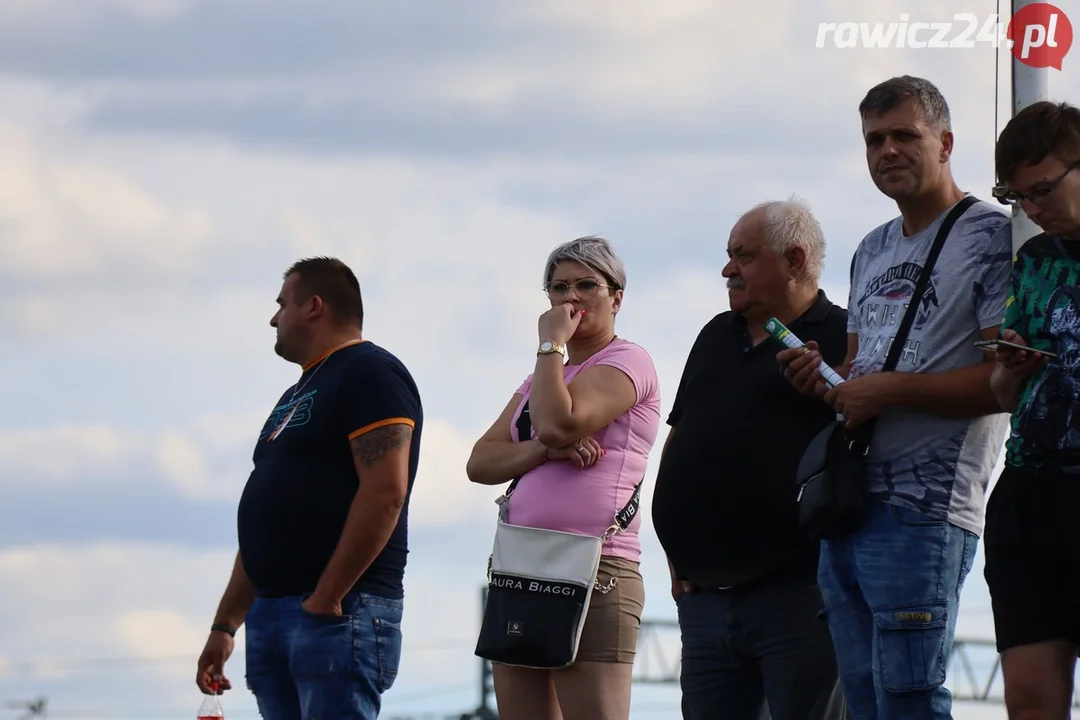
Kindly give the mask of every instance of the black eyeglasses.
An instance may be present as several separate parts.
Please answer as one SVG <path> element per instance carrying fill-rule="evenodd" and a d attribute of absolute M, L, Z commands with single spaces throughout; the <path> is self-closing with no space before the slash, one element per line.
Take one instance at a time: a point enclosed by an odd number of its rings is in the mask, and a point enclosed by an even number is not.
<path fill-rule="evenodd" d="M 594 279 L 580 279 L 571 284 L 560 281 L 556 281 L 550 282 L 545 285 L 544 289 L 550 299 L 554 301 L 558 301 L 564 299 L 568 294 L 571 287 L 575 289 L 579 297 L 586 299 L 595 296 L 600 287 L 614 290 L 619 288 L 612 286 L 604 285 Z"/>
<path fill-rule="evenodd" d="M 1014 206 L 1019 206 L 1025 201 L 1029 201 L 1035 204 L 1040 204 L 1046 202 L 1066 176 L 1080 165 L 1080 160 L 1070 164 L 1062 174 L 1053 180 L 1032 189 L 1025 193 L 1009 190 L 1004 184 L 995 186 L 992 191 L 993 196 L 1002 204 Z"/>

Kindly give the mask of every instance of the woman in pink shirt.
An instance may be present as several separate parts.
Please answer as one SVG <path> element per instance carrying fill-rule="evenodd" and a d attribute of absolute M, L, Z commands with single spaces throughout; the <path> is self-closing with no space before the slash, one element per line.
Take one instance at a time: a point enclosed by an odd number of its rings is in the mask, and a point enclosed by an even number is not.
<path fill-rule="evenodd" d="M 601 537 L 641 481 L 658 431 L 660 412 L 658 378 L 650 356 L 641 346 L 616 336 L 614 324 L 622 303 L 626 279 L 623 264 L 605 239 L 587 236 L 558 246 L 547 259 L 544 287 L 552 307 L 538 318 L 539 344 L 534 370 L 512 397 L 494 424 L 475 445 L 466 469 L 471 481 L 495 486 L 522 476 L 508 504 L 508 523 Z M 631 676 L 644 600 L 644 589 L 640 569 L 639 521 L 636 517 L 625 532 L 615 534 L 604 544 L 596 587 L 592 594 L 575 663 L 567 669 L 548 671 L 496 664 L 493 669 L 499 716 L 504 720 L 549 720 L 585 718 L 592 720 L 626 720 L 629 715 Z M 532 422 L 532 440 L 519 443 L 515 426 L 527 399 Z"/>

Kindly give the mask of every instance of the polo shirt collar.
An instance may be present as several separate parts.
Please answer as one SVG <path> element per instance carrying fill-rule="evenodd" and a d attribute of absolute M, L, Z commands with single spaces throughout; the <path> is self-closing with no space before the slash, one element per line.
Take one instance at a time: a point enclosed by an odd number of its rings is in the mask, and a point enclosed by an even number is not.
<path fill-rule="evenodd" d="M 825 321 L 832 306 L 831 302 L 826 296 L 824 290 L 819 289 L 815 301 L 807 311 L 794 322 L 799 323 L 808 323 L 819 324 Z"/>
<path fill-rule="evenodd" d="M 814 303 L 804 313 L 792 322 L 788 324 L 791 327 L 806 324 L 820 324 L 826 320 L 832 305 L 831 301 L 827 297 L 823 289 L 818 289 Z M 741 315 L 735 312 L 734 316 L 737 326 L 744 331 L 747 327 L 747 320 Z"/>

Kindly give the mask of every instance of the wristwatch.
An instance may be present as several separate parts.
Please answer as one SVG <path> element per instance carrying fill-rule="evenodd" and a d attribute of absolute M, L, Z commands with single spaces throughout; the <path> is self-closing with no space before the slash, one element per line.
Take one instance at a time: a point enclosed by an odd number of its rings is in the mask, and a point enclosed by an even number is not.
<path fill-rule="evenodd" d="M 564 352 L 564 346 L 553 341 L 548 340 L 540 343 L 537 353 L 538 355 L 547 354 L 557 354 L 562 355 Z"/>

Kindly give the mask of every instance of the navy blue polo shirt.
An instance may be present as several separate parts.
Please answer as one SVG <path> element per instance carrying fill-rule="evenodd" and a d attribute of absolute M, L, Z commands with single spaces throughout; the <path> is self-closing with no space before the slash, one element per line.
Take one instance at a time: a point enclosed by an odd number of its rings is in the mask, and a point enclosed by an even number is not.
<path fill-rule="evenodd" d="M 418 463 L 423 420 L 421 401 L 416 384 L 407 369 L 394 355 L 368 340 L 338 349 L 321 361 L 309 364 L 296 384 L 282 395 L 263 427 L 253 453 L 254 466 L 241 497 L 238 510 L 238 541 L 243 565 L 258 594 L 269 598 L 312 593 L 338 542 L 359 483 L 349 440 L 391 422 L 413 425 L 409 464 L 409 495 L 412 489 Z M 390 598 L 402 598 L 407 549 L 408 499 L 387 544 L 358 581 L 354 589 Z"/>

